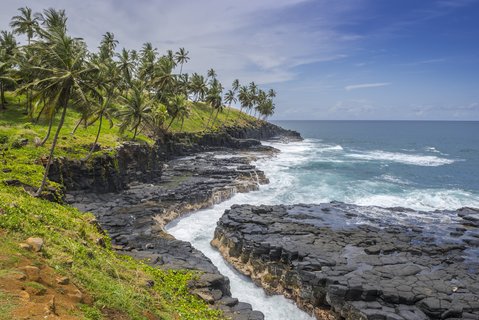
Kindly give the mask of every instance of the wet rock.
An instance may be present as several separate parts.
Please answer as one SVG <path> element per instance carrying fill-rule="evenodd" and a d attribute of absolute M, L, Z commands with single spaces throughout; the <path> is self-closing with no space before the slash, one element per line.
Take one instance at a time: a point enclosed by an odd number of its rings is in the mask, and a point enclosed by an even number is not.
<path fill-rule="evenodd" d="M 270 293 L 280 293 L 292 299 L 302 308 L 317 315 L 319 319 L 430 319 L 463 318 L 474 316 L 479 319 L 479 293 L 478 256 L 479 244 L 471 240 L 478 231 L 470 222 L 475 221 L 476 210 L 468 208 L 456 211 L 414 212 L 408 209 L 394 208 L 360 207 L 336 202 L 328 204 L 285 206 L 234 206 L 219 220 L 212 243 L 240 272 L 250 276 Z M 444 214 L 450 218 L 449 224 L 434 223 L 434 228 L 419 222 L 417 217 L 423 214 L 428 222 L 435 219 L 442 222 Z M 444 230 L 460 229 L 463 235 L 452 237 Z M 468 221 L 468 227 L 463 230 L 464 220 Z M 409 213 L 414 213 L 414 218 L 409 222 Z M 383 214 L 384 219 L 378 219 L 378 214 Z"/>

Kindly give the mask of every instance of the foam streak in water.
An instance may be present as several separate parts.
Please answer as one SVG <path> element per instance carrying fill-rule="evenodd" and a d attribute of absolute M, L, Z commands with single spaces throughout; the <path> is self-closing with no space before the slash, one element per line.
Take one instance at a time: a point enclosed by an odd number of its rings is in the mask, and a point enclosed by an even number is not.
<path fill-rule="evenodd" d="M 377 151 L 366 152 L 362 153 L 354 153 L 348 154 L 345 156 L 355 159 L 370 161 L 385 161 L 401 163 L 410 165 L 425 166 L 438 166 L 455 163 L 455 161 L 450 159 L 442 158 L 436 156 L 426 155 L 411 154 L 392 152 L 381 151 L 377 150 Z"/>

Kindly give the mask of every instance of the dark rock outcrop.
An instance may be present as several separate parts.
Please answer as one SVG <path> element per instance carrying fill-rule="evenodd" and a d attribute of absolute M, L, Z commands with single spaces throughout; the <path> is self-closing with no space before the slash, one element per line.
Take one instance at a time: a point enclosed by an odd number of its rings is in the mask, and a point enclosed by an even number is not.
<path fill-rule="evenodd" d="M 237 127 L 229 127 L 220 132 L 210 133 L 186 133 L 167 136 L 161 141 L 152 146 L 142 143 L 127 142 L 115 149 L 96 155 L 88 161 L 58 158 L 54 162 L 50 170 L 49 179 L 62 184 L 67 192 L 81 190 L 98 193 L 116 192 L 127 189 L 129 184 L 133 182 L 154 183 L 161 180 L 163 164 L 167 161 L 180 156 L 185 156 L 207 151 L 252 149 L 263 150 L 269 150 L 262 145 L 258 139 L 265 140 L 280 137 L 287 139 L 302 139 L 299 133 L 282 128 L 266 122 L 262 122 L 255 126 Z"/>
<path fill-rule="evenodd" d="M 223 215 L 218 224 L 212 244 L 241 272 L 249 276 L 269 292 L 282 294 L 294 300 L 303 309 L 315 314 L 318 319 L 479 319 L 479 224 L 479 210 L 468 208 L 452 211 L 418 212 L 402 208 L 363 207 L 338 203 L 315 205 L 277 206 L 234 206 Z"/>
<path fill-rule="evenodd" d="M 229 198 L 238 192 L 246 192 L 257 189 L 259 185 L 269 182 L 263 173 L 249 163 L 257 156 L 265 156 L 264 152 L 235 153 L 234 152 L 211 152 L 174 159 L 164 163 L 160 181 L 144 183 L 140 182 L 130 183 L 128 189 L 113 193 L 93 193 L 81 191 L 72 191 L 66 195 L 66 201 L 83 211 L 88 211 L 94 213 L 101 227 L 108 232 L 117 251 L 135 258 L 147 260 L 152 265 L 165 269 L 188 269 L 202 272 L 198 281 L 194 281 L 190 284 L 192 293 L 223 311 L 234 319 L 262 319 L 262 314 L 252 310 L 250 305 L 241 303 L 231 297 L 228 279 L 222 276 L 210 260 L 188 242 L 177 240 L 165 232 L 163 228 L 166 224 L 183 214 L 214 205 Z"/>
<path fill-rule="evenodd" d="M 228 128 L 221 132 L 200 134 L 177 134 L 165 137 L 153 146 L 137 143 L 126 143 L 114 150 L 96 155 L 88 161 L 65 159 L 56 159 L 50 171 L 49 179 L 61 183 L 66 191 L 65 200 L 81 210 L 94 213 L 101 227 L 108 232 L 117 251 L 139 259 L 146 259 L 152 265 L 166 269 L 189 269 L 201 272 L 199 279 L 190 283 L 191 292 L 215 307 L 224 311 L 225 315 L 233 319 L 258 320 L 265 318 L 262 313 L 252 310 L 251 306 L 231 297 L 228 279 L 221 275 L 209 259 L 187 242 L 176 240 L 162 229 L 167 223 L 185 213 L 207 207 L 229 198 L 237 192 L 246 192 L 257 189 L 259 184 L 268 183 L 263 173 L 250 164 L 254 157 L 276 152 L 273 148 L 262 146 L 258 139 L 269 139 L 283 136 L 289 140 L 301 139 L 299 134 L 262 121 L 255 126 Z M 235 154 L 235 150 L 242 150 L 241 155 Z M 245 155 L 244 150 L 248 150 L 249 155 Z M 220 151 L 228 151 L 220 155 Z"/>

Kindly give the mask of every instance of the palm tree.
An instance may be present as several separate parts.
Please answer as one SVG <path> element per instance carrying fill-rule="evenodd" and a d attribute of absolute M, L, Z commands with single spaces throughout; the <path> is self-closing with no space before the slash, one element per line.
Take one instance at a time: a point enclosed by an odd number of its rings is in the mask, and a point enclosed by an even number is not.
<path fill-rule="evenodd" d="M 118 62 L 118 67 L 124 78 L 126 86 L 130 84 L 134 74 L 135 70 L 135 61 L 131 52 L 127 49 L 123 48 L 120 54 L 117 54 Z"/>
<path fill-rule="evenodd" d="M 205 127 L 205 130 L 207 130 L 209 126 L 209 124 L 212 118 L 213 112 L 218 109 L 217 114 L 222 106 L 222 102 L 221 91 L 219 86 L 212 86 L 208 92 L 208 93 L 206 97 L 206 102 L 209 103 L 212 108 L 208 121 Z"/>
<path fill-rule="evenodd" d="M 190 113 L 184 110 L 186 107 L 186 96 L 182 95 L 174 95 L 173 97 L 168 100 L 167 108 L 168 112 L 168 113 L 171 117 L 171 119 L 166 129 L 167 130 L 168 130 L 174 121 L 179 115 L 180 111 L 182 113 Z"/>
<path fill-rule="evenodd" d="M 66 34 L 66 26 L 59 25 L 55 19 L 55 27 L 42 31 L 43 37 L 48 41 L 38 41 L 33 44 L 34 50 L 41 58 L 32 60 L 33 64 L 24 66 L 32 73 L 34 80 L 32 83 L 26 84 L 27 89 L 34 88 L 37 92 L 36 97 L 44 97 L 46 103 L 51 111 L 52 118 L 59 109 L 63 110 L 54 136 L 50 150 L 42 182 L 36 193 L 37 196 L 41 194 L 45 186 L 49 172 L 58 138 L 64 122 L 68 107 L 70 106 L 71 101 L 87 101 L 87 91 L 95 91 L 87 79 L 98 70 L 90 64 L 86 58 L 87 49 L 85 43 L 81 40 L 72 38 Z M 50 9 L 49 14 L 56 19 L 63 14 Z M 48 20 L 43 21 L 48 26 L 53 23 Z M 45 16 L 49 19 L 50 15 Z M 62 21 L 66 21 L 65 17 Z"/>
<path fill-rule="evenodd" d="M 212 68 L 210 68 L 207 72 L 207 77 L 211 78 L 212 79 L 216 79 L 217 75 L 216 71 Z"/>
<path fill-rule="evenodd" d="M 198 102 L 199 100 L 203 100 L 206 94 L 208 89 L 206 81 L 203 75 L 199 75 L 198 73 L 193 73 L 191 77 L 191 81 L 190 85 L 191 89 L 192 92 L 195 97 L 195 102 Z"/>
<path fill-rule="evenodd" d="M 4 90 L 5 92 L 4 85 L 6 83 L 15 83 L 14 79 L 10 77 L 11 70 L 9 64 L 6 62 L 1 62 L 1 53 L 0 55 L 0 106 L 0 111 L 6 109 L 5 104 L 5 95 Z"/>
<path fill-rule="evenodd" d="M 188 62 L 191 59 L 188 57 L 189 51 L 187 51 L 183 48 L 180 48 L 175 54 L 175 61 L 181 65 L 180 70 L 180 77 L 182 73 L 183 64 Z"/>
<path fill-rule="evenodd" d="M 112 58 L 116 47 L 119 42 L 115 39 L 114 38 L 114 34 L 110 32 L 106 32 L 103 36 L 102 40 L 101 41 L 99 49 L 100 49 L 100 59 L 104 60 Z"/>
<path fill-rule="evenodd" d="M 247 86 L 241 86 L 239 89 L 238 95 L 238 99 L 241 105 L 240 110 L 242 113 L 243 109 L 249 109 L 252 104 L 251 94 Z"/>
<path fill-rule="evenodd" d="M 92 124 L 98 120 L 99 124 L 95 140 L 85 160 L 89 159 L 93 153 L 97 144 L 102 128 L 103 118 L 105 118 L 109 121 L 110 129 L 113 125 L 113 118 L 115 110 L 113 107 L 114 96 L 119 82 L 120 82 L 120 72 L 113 60 L 110 59 L 105 61 L 98 66 L 99 71 L 100 71 L 96 79 L 98 81 L 97 86 L 101 88 L 102 94 L 97 101 L 91 115 L 93 119 L 90 124 Z"/>
<path fill-rule="evenodd" d="M 43 14 L 39 13 L 35 14 L 35 16 L 42 24 L 45 28 L 38 28 L 37 32 L 39 36 L 45 39 L 49 39 L 52 32 L 64 33 L 65 34 L 67 30 L 67 17 L 64 10 L 58 10 L 51 8 L 43 10 Z"/>
<path fill-rule="evenodd" d="M 226 115 L 226 119 L 228 119 L 228 116 L 231 109 L 231 103 L 236 103 L 237 101 L 236 95 L 234 89 L 231 89 L 227 91 L 224 97 L 224 100 L 227 105 L 228 103 L 228 111 Z"/>
<path fill-rule="evenodd" d="M 276 91 L 273 89 L 269 89 L 268 94 L 267 92 L 267 96 L 270 98 L 272 98 L 276 97 Z"/>
<path fill-rule="evenodd" d="M 153 47 L 151 43 L 147 41 L 143 46 L 141 50 L 140 64 L 139 69 L 139 78 L 144 81 L 147 87 L 150 85 L 150 82 L 154 75 L 155 63 L 157 55 L 157 49 Z"/>
<path fill-rule="evenodd" d="M 14 82 L 10 75 L 16 49 L 17 44 L 13 33 L 5 31 L 1 31 L 0 34 L 0 91 L 0 110 L 6 109 L 5 88 L 5 84 Z"/>
<path fill-rule="evenodd" d="M 232 84 L 232 89 L 235 94 L 239 89 L 240 85 L 240 84 L 238 79 L 235 79 Z"/>
<path fill-rule="evenodd" d="M 118 116 L 121 120 L 120 129 L 121 134 L 127 129 L 133 130 L 134 134 L 133 139 L 136 139 L 137 133 L 144 120 L 149 121 L 150 115 L 156 104 L 155 100 L 150 98 L 149 94 L 144 90 L 141 83 L 137 82 L 132 86 L 130 95 L 122 96 L 121 99 L 124 104 L 124 108 L 118 112 Z"/>
<path fill-rule="evenodd" d="M 39 26 L 38 21 L 38 16 L 32 16 L 32 9 L 28 7 L 22 7 L 17 10 L 20 11 L 20 15 L 14 16 L 11 21 L 10 25 L 15 33 L 19 34 L 23 34 L 27 36 L 27 42 L 29 46 L 31 41 Z"/>

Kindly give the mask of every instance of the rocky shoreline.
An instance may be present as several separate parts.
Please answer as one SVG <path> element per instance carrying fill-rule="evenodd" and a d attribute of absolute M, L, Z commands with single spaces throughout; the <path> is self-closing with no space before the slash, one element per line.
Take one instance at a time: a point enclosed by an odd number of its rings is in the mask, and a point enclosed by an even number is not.
<path fill-rule="evenodd" d="M 218 248 L 224 257 L 241 272 L 247 275 L 271 294 L 282 294 L 294 300 L 300 308 L 312 313 L 319 319 L 479 319 L 479 210 L 468 208 L 452 211 L 418 212 L 404 208 L 363 207 L 334 202 L 329 204 L 284 206 L 234 206 L 223 215 L 218 224 L 212 244 Z"/>
<path fill-rule="evenodd" d="M 265 318 L 261 312 L 252 310 L 251 305 L 240 302 L 231 296 L 228 279 L 221 275 L 209 259 L 187 242 L 177 240 L 163 230 L 166 224 L 184 214 L 208 207 L 232 197 L 236 192 L 249 192 L 268 182 L 263 173 L 249 163 L 258 157 L 269 156 L 277 151 L 272 148 L 262 146 L 255 138 L 266 139 L 281 137 L 291 139 L 300 139 L 300 135 L 265 122 L 261 127 L 231 129 L 227 132 L 200 136 L 190 135 L 179 135 L 153 146 L 130 143 L 119 148 L 113 155 L 105 154 L 96 158 L 88 165 L 80 161 L 61 159 L 56 162 L 50 177 L 53 181 L 61 181 L 66 188 L 65 201 L 83 211 L 94 213 L 99 224 L 110 236 L 115 249 L 119 252 L 140 259 L 146 259 L 152 265 L 166 269 L 187 269 L 199 271 L 201 276 L 191 283 L 191 292 L 215 307 L 224 311 L 225 315 L 234 319 L 256 320 Z"/>

